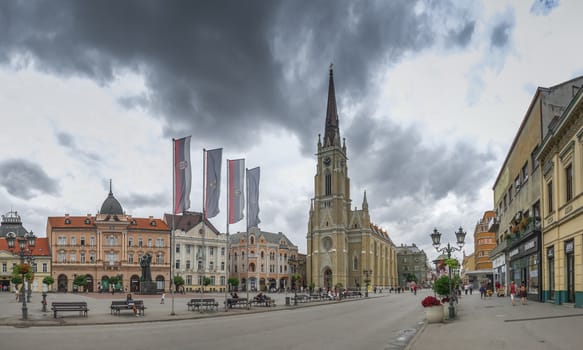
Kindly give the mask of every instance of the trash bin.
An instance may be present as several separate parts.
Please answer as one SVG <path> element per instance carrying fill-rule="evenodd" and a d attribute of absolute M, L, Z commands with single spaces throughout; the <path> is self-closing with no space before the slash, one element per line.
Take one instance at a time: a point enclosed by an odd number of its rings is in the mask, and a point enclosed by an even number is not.
<path fill-rule="evenodd" d="M 285 297 L 285 305 L 289 306 L 290 304 L 290 297 Z"/>

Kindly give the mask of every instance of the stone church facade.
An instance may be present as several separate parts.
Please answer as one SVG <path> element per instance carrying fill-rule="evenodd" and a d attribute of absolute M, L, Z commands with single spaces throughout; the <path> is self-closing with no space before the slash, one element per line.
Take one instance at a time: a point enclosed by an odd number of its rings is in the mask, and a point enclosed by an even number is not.
<path fill-rule="evenodd" d="M 350 193 L 350 179 L 348 175 L 347 150 L 344 138 L 341 143 L 332 68 L 330 68 L 329 86 L 324 138 L 319 137 L 317 147 L 317 170 L 314 180 L 314 197 L 311 201 L 309 215 L 307 239 L 307 283 L 316 288 L 333 288 L 341 284 L 343 288 L 358 288 L 368 286 L 390 287 L 398 285 L 396 248 L 386 231 L 371 222 L 366 192 L 364 192 L 361 209 L 353 208 Z"/>

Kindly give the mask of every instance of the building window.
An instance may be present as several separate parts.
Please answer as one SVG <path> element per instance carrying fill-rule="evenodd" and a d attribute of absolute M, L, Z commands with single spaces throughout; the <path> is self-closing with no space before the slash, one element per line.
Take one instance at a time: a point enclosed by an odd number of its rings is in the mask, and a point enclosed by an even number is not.
<path fill-rule="evenodd" d="M 553 211 L 553 198 L 552 200 L 553 194 L 553 187 L 552 181 L 549 181 L 547 184 L 547 201 L 548 211 L 549 213 Z"/>
<path fill-rule="evenodd" d="M 81 237 L 80 240 L 80 244 L 81 246 L 85 246 L 85 237 Z"/>
<path fill-rule="evenodd" d="M 175 251 L 176 253 L 180 253 L 180 244 L 176 244 Z"/>
<path fill-rule="evenodd" d="M 129 237 L 131 238 L 128 238 L 128 247 L 132 247 L 133 245 L 133 237 Z"/>
<path fill-rule="evenodd" d="M 175 263 L 175 267 L 176 269 L 180 269 L 180 259 L 176 259 Z"/>
<path fill-rule="evenodd" d="M 358 270 L 358 259 L 355 255 L 355 257 L 353 257 L 353 270 L 356 270 L 354 271 Z"/>
<path fill-rule="evenodd" d="M 76 238 L 77 237 L 74 236 L 70 237 L 70 242 L 71 246 L 75 246 L 76 244 Z"/>
<path fill-rule="evenodd" d="M 138 238 L 138 247 L 142 247 L 143 245 L 143 240 L 142 238 Z"/>
<path fill-rule="evenodd" d="M 76 261 L 76 257 L 75 253 L 70 253 L 70 263 L 75 263 Z"/>
<path fill-rule="evenodd" d="M 331 183 L 332 177 L 331 179 L 331 174 L 327 171 L 325 175 L 325 194 L 326 196 L 331 195 L 331 189 L 332 185 Z"/>
<path fill-rule="evenodd" d="M 191 267 L 191 262 L 190 260 L 186 260 L 186 269 L 190 269 Z"/>
<path fill-rule="evenodd" d="M 95 252 L 90 252 L 90 263 L 95 263 L 96 259 L 95 258 Z"/>
<path fill-rule="evenodd" d="M 214 247 L 209 247 L 209 254 L 210 256 L 214 256 Z"/>
<path fill-rule="evenodd" d="M 508 203 L 511 203 L 513 198 L 512 191 L 512 185 L 508 190 Z"/>
<path fill-rule="evenodd" d="M 221 276 L 220 279 L 220 285 L 225 285 L 225 276 Z"/>
<path fill-rule="evenodd" d="M 128 256 L 128 263 L 133 264 L 134 262 L 134 255 L 133 253 L 129 253 Z"/>
<path fill-rule="evenodd" d="M 151 248 L 153 246 L 153 242 L 152 238 L 148 238 L 147 245 L 147 246 Z"/>
<path fill-rule="evenodd" d="M 533 175 L 535 170 L 538 166 L 538 161 L 536 155 L 537 155 L 539 146 L 537 145 L 531 154 L 531 163 L 532 165 L 531 172 Z"/>
<path fill-rule="evenodd" d="M 215 276 L 210 276 L 211 283 L 209 284 L 213 286 L 216 285 L 215 280 Z"/>
<path fill-rule="evenodd" d="M 565 169 L 566 192 L 566 202 L 570 201 L 573 197 L 573 171 L 572 164 L 569 164 Z"/>
<path fill-rule="evenodd" d="M 225 262 L 221 262 L 221 271 L 224 271 L 225 269 Z"/>
<path fill-rule="evenodd" d="M 192 254 L 191 253 L 192 246 L 187 244 L 186 246 L 185 244 L 186 254 L 188 255 Z"/>
<path fill-rule="evenodd" d="M 210 261 L 212 262 L 209 262 L 209 267 L 210 271 L 214 271 L 214 262 Z"/>
<path fill-rule="evenodd" d="M 187 275 L 186 278 L 186 284 L 188 285 L 192 285 L 192 275 Z"/>
<path fill-rule="evenodd" d="M 164 255 L 162 253 L 158 253 L 156 258 L 156 260 L 157 258 L 156 263 L 161 265 L 164 264 Z"/>
<path fill-rule="evenodd" d="M 164 239 L 162 238 L 157 238 L 156 241 L 156 247 L 160 247 L 160 248 L 164 247 Z"/>
<path fill-rule="evenodd" d="M 221 256 L 225 256 L 225 249 L 223 246 L 221 249 Z"/>
<path fill-rule="evenodd" d="M 3 262 L 2 265 L 2 271 L 3 273 L 7 273 L 7 263 Z"/>
<path fill-rule="evenodd" d="M 202 260 L 199 260 L 197 263 L 197 269 L 200 271 L 204 270 L 203 269 L 203 265 Z"/>
<path fill-rule="evenodd" d="M 95 244 L 96 241 L 95 236 L 92 236 L 90 239 L 90 244 L 91 246 L 95 246 L 96 242 Z"/>
<path fill-rule="evenodd" d="M 86 256 L 85 252 L 81 252 L 80 255 L 80 261 L 81 263 L 85 263 L 86 261 Z"/>
<path fill-rule="evenodd" d="M 519 192 L 521 187 L 521 183 L 520 176 L 516 176 L 514 183 L 515 187 L 515 193 L 518 193 Z"/>
<path fill-rule="evenodd" d="M 59 236 L 57 240 L 57 245 L 66 245 L 66 237 L 64 236 Z"/>
<path fill-rule="evenodd" d="M 44 273 L 48 272 L 48 265 L 47 263 L 43 263 L 42 266 L 42 272 L 46 272 Z"/>
<path fill-rule="evenodd" d="M 522 183 L 525 184 L 523 183 L 527 182 L 529 176 L 528 167 L 528 162 L 526 162 L 522 168 L 521 174 L 522 178 Z"/>

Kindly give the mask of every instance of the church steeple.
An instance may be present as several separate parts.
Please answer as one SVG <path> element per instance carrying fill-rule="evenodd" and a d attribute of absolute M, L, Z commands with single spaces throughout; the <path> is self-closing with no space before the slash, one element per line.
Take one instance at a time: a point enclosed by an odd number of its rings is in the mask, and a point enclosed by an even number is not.
<path fill-rule="evenodd" d="M 326 121 L 325 125 L 324 144 L 325 148 L 327 146 L 333 145 L 340 142 L 339 131 L 339 122 L 338 118 L 336 102 L 334 85 L 333 74 L 333 64 L 330 64 L 330 71 L 328 97 L 327 104 Z"/>

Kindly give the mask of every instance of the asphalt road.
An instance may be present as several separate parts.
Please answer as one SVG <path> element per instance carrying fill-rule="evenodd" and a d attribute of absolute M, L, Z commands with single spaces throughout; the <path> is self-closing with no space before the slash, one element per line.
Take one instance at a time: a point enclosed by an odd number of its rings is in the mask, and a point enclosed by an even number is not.
<path fill-rule="evenodd" d="M 137 349 L 144 350 L 177 349 L 332 349 L 403 349 L 423 323 L 424 315 L 419 309 L 421 295 L 415 296 L 409 293 L 387 295 L 382 297 L 355 300 L 351 302 L 327 304 L 277 311 L 165 322 L 146 322 L 110 325 L 88 325 L 18 328 L 2 326 L 0 330 L 1 349 L 17 350 L 38 348 L 70 350 L 89 349 Z"/>

